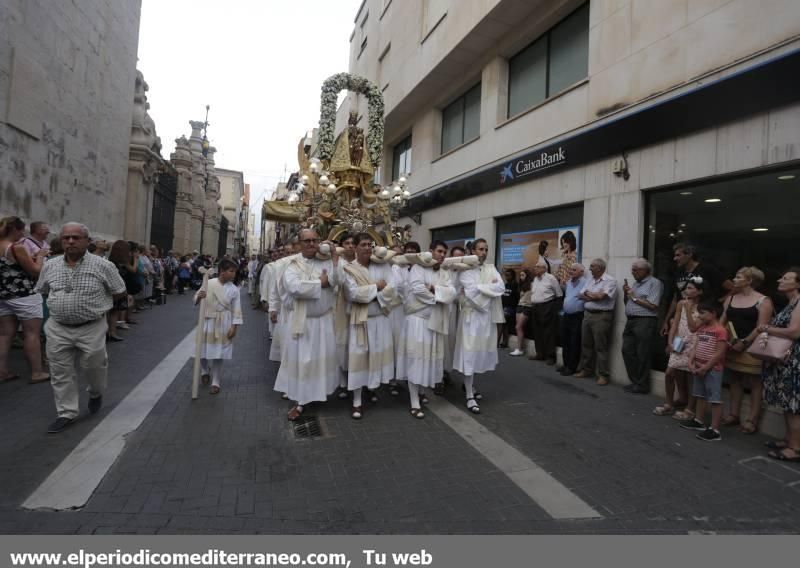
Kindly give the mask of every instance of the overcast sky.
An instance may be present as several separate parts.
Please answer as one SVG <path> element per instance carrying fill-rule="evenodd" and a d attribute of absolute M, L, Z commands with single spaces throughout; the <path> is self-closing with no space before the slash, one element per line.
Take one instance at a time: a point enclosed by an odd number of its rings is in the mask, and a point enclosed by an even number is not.
<path fill-rule="evenodd" d="M 325 78 L 335 73 L 348 71 L 349 41 L 360 0 L 143 0 L 139 44 L 139 67 L 149 86 L 148 97 L 150 112 L 163 145 L 162 153 L 167 159 L 174 148 L 174 140 L 181 135 L 190 136 L 189 120 L 204 120 L 206 103 L 210 105 L 208 137 L 218 151 L 215 157 L 217 167 L 243 171 L 246 183 L 251 183 L 251 203 L 259 204 L 264 193 L 272 190 L 283 175 L 296 169 L 297 143 L 306 130 L 318 126 L 320 87 Z"/>

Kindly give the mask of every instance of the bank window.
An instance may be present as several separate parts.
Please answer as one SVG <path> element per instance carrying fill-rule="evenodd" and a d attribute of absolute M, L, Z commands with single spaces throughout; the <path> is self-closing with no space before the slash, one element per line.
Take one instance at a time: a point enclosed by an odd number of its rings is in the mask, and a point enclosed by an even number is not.
<path fill-rule="evenodd" d="M 398 180 L 401 176 L 405 176 L 411 173 L 412 139 L 410 134 L 409 136 L 396 145 L 393 150 L 392 175 L 392 180 L 394 181 Z"/>
<path fill-rule="evenodd" d="M 588 2 L 509 60 L 509 88 L 508 117 L 514 116 L 558 93 L 588 75 L 589 7 Z"/>
<path fill-rule="evenodd" d="M 442 110 L 442 130 L 441 153 L 445 153 L 465 143 L 478 138 L 480 131 L 480 115 L 481 85 L 480 83 Z"/>

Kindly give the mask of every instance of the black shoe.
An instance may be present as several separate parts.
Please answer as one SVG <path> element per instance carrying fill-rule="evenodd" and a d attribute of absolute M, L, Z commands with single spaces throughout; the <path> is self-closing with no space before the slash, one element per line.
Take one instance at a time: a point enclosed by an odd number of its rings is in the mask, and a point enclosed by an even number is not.
<path fill-rule="evenodd" d="M 54 422 L 50 424 L 48 428 L 47 433 L 59 433 L 65 430 L 65 429 L 77 420 L 73 418 L 59 417 Z"/>
<path fill-rule="evenodd" d="M 102 405 L 102 394 L 101 396 L 90 398 L 88 404 L 88 409 L 91 414 L 96 414 L 100 409 Z"/>
<path fill-rule="evenodd" d="M 697 439 L 708 442 L 712 442 L 721 441 L 722 439 L 720 432 L 712 429 L 713 428 L 708 428 L 696 436 Z"/>
<path fill-rule="evenodd" d="M 680 427 L 684 429 L 692 430 L 705 431 L 706 427 L 703 423 L 693 418 L 694 419 L 685 420 L 680 422 Z"/>
<path fill-rule="evenodd" d="M 570 376 L 574 374 L 575 372 L 574 370 L 566 368 L 562 368 L 561 372 L 559 373 L 563 376 Z"/>

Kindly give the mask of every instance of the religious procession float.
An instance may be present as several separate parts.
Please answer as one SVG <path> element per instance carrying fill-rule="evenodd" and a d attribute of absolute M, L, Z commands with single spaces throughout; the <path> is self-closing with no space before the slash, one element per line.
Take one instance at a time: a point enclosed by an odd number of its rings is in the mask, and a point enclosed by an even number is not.
<path fill-rule="evenodd" d="M 376 85 L 362 77 L 345 73 L 330 76 L 322 85 L 320 118 L 316 144 L 307 147 L 302 140 L 298 147 L 298 181 L 289 191 L 288 199 L 267 201 L 264 208 L 265 219 L 282 223 L 293 224 L 303 228 L 314 228 L 323 239 L 335 241 L 343 232 L 371 234 L 377 246 L 401 245 L 410 239 L 410 224 L 402 228 L 397 226 L 401 210 L 410 197 L 406 178 L 402 177 L 383 188 L 373 177 L 382 160 L 384 128 L 384 103 L 382 93 Z M 359 124 L 361 118 L 357 112 L 350 111 L 347 127 L 336 137 L 335 132 L 338 94 L 346 90 L 366 96 L 368 111 L 368 129 L 366 134 Z"/>

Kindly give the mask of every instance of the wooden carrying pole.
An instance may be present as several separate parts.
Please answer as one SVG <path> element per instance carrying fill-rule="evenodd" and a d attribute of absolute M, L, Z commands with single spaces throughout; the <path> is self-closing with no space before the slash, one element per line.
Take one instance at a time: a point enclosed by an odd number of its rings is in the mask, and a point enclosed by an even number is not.
<path fill-rule="evenodd" d="M 192 380 L 192 400 L 198 399 L 201 368 L 201 358 L 206 312 L 206 299 L 202 298 L 199 304 L 199 309 L 198 322 L 196 330 L 195 345 L 195 353 Z M 203 277 L 203 282 L 200 290 L 207 291 L 208 286 L 209 272 L 205 271 Z"/>

